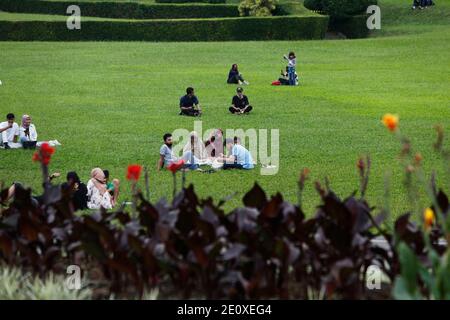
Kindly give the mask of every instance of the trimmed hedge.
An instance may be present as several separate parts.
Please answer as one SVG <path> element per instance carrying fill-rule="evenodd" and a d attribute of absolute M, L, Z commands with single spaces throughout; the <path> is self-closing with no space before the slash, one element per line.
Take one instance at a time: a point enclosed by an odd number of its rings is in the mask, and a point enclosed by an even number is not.
<path fill-rule="evenodd" d="M 329 30 L 343 33 L 347 38 L 364 38 L 369 37 L 370 31 L 367 27 L 367 20 L 369 15 L 364 14 L 362 15 L 358 15 L 346 18 L 335 18 L 331 17 L 329 24 Z"/>
<path fill-rule="evenodd" d="M 254 17 L 238 18 L 175 20 L 150 20 L 139 22 L 129 21 L 86 21 L 81 23 L 81 30 L 67 30 L 66 22 L 56 21 L 52 22 L 40 21 L 0 21 L 0 40 L 15 41 L 228 41 L 251 40 L 287 40 L 310 39 L 323 39 L 328 25 L 328 17 L 324 16 L 303 17 L 299 16 L 289 16 L 287 17 Z"/>
<path fill-rule="evenodd" d="M 167 19 L 200 18 L 237 17 L 239 16 L 238 6 L 231 4 L 151 4 L 144 4 L 133 2 L 94 2 L 62 1 L 12 0 L 0 0 L 0 10 L 9 12 L 26 13 L 34 13 L 66 15 L 67 6 L 76 5 L 80 7 L 82 16 L 87 16 L 111 18 L 136 19 Z"/>
<path fill-rule="evenodd" d="M 222 3 L 226 3 L 226 0 L 155 0 L 156 3 L 208 3 L 215 4 Z"/>

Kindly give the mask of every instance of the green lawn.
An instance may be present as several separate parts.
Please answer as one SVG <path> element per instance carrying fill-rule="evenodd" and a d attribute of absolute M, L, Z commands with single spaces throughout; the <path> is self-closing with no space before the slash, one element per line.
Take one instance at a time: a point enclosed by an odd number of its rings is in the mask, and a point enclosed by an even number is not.
<path fill-rule="evenodd" d="M 403 172 L 396 159 L 399 149 L 398 141 L 380 124 L 380 117 L 387 112 L 400 114 L 402 131 L 411 137 L 415 148 L 422 152 L 427 173 L 434 167 L 438 172 L 438 180 L 448 188 L 449 177 L 444 176 L 442 163 L 431 150 L 434 137 L 433 124 L 440 123 L 450 129 L 450 26 L 448 16 L 450 1 L 438 1 L 438 6 L 419 12 L 411 12 L 409 1 L 382 1 L 383 29 L 370 39 L 339 41 L 184 43 L 101 43 L 0 42 L 0 116 L 13 111 L 19 119 L 24 112 L 31 114 L 37 127 L 40 139 L 57 139 L 64 145 L 57 149 L 50 170 L 65 172 L 75 169 L 86 182 L 92 167 L 108 168 L 114 177 L 123 178 L 128 164 L 139 163 L 150 168 L 152 200 L 171 195 L 172 180 L 169 172 L 156 172 L 156 162 L 163 134 L 178 128 L 193 129 L 193 119 L 178 116 L 178 100 L 187 86 L 193 85 L 204 109 L 203 128 L 280 129 L 280 172 L 274 176 L 260 176 L 258 168 L 248 172 L 188 173 L 187 179 L 203 197 L 210 196 L 217 200 L 236 191 L 237 195 L 227 204 L 227 210 L 238 206 L 244 193 L 257 181 L 271 194 L 280 191 L 288 200 L 295 201 L 298 172 L 304 167 L 310 168 L 312 181 L 328 176 L 334 189 L 343 197 L 358 188 L 358 176 L 355 165 L 358 155 L 371 154 L 373 164 L 368 197 L 374 206 L 382 203 L 385 172 L 391 172 L 392 205 L 396 215 L 409 209 L 402 184 Z M 39 167 L 31 161 L 32 151 L 12 150 L 0 152 L 0 180 L 8 184 L 14 181 L 20 181 L 34 188 L 36 193 L 41 192 Z M 229 116 L 227 108 L 236 87 L 224 84 L 231 63 L 239 63 L 242 72 L 251 83 L 245 90 L 255 108 L 249 117 Z M 302 85 L 294 88 L 269 86 L 284 66 L 282 55 L 291 49 L 297 53 Z M 310 182 L 303 203 L 310 214 L 319 200 Z M 129 193 L 129 187 L 124 180 L 122 201 Z"/>

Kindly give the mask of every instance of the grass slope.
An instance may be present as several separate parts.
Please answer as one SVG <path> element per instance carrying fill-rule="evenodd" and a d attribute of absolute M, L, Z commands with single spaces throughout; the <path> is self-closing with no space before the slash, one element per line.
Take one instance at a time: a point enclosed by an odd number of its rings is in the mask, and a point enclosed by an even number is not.
<path fill-rule="evenodd" d="M 449 184 L 440 161 L 432 152 L 433 126 L 436 122 L 450 128 L 450 84 L 449 77 L 450 39 L 449 26 L 444 18 L 435 25 L 429 18 L 424 28 L 417 28 L 419 15 L 432 15 L 437 6 L 412 18 L 406 17 L 399 23 L 385 22 L 381 35 L 371 39 L 347 41 L 186 43 L 0 43 L 0 116 L 12 111 L 19 117 L 26 112 L 32 115 L 41 139 L 57 139 L 64 144 L 57 151 L 51 166 L 52 171 L 77 170 L 84 181 L 88 180 L 90 168 L 98 166 L 109 169 L 114 177 L 123 178 L 126 166 L 132 162 L 147 165 L 150 169 L 152 201 L 162 196 L 170 197 L 172 185 L 171 175 L 167 172 L 155 172 L 155 166 L 162 135 L 177 128 L 193 129 L 193 119 L 177 116 L 177 103 L 186 86 L 194 86 L 204 108 L 203 128 L 280 129 L 280 172 L 274 176 L 261 176 L 258 169 L 246 172 L 219 172 L 211 175 L 194 172 L 187 175 L 188 182 L 193 182 L 201 197 L 211 196 L 217 200 L 237 191 L 236 195 L 226 206 L 230 209 L 240 204 L 243 195 L 256 180 L 271 194 L 280 190 L 288 200 L 295 201 L 297 174 L 302 167 L 310 167 L 312 180 L 328 176 L 334 189 L 341 195 L 347 195 L 357 188 L 358 178 L 355 164 L 359 155 L 370 154 L 373 162 L 368 198 L 375 205 L 383 202 L 385 172 L 391 172 L 391 200 L 395 215 L 409 208 L 402 183 L 403 173 L 395 158 L 399 150 L 398 141 L 380 125 L 380 116 L 387 112 L 399 113 L 402 131 L 411 136 L 413 144 L 425 156 L 424 165 L 429 173 L 433 167 L 438 169 L 438 182 Z M 33 187 L 36 193 L 40 192 L 40 173 L 36 164 L 31 163 L 31 151 L 16 150 L 0 153 L 0 180 L 8 184 L 14 181 L 21 181 Z M 235 62 L 240 64 L 241 70 L 251 83 L 245 91 L 256 109 L 248 118 L 228 115 L 227 108 L 236 87 L 225 84 L 228 67 Z M 296 88 L 269 86 L 284 65 L 281 55 L 290 50 L 297 51 L 302 85 Z M 304 197 L 306 208 L 310 213 L 319 200 L 311 183 Z M 129 187 L 124 180 L 122 201 L 129 193 Z M 390 0 L 383 9 L 396 8 Z"/>

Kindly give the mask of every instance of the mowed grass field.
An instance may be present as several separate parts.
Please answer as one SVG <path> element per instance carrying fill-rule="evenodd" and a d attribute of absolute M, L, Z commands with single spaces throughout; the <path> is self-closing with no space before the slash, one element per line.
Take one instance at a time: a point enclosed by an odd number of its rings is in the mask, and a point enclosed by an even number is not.
<path fill-rule="evenodd" d="M 446 176 L 442 160 L 433 152 L 432 144 L 435 139 L 434 124 L 441 123 L 450 133 L 450 1 L 438 1 L 438 6 L 422 11 L 411 12 L 410 1 L 380 1 L 382 8 L 382 29 L 368 39 L 335 41 L 173 43 L 108 42 L 94 43 L 0 42 L 0 115 L 3 119 L 8 112 L 15 112 L 18 123 L 22 114 L 31 114 L 41 140 L 57 139 L 62 143 L 52 159 L 51 171 L 59 171 L 64 175 L 73 169 L 87 182 L 91 168 L 98 167 L 110 170 L 112 176 L 123 180 L 121 201 L 129 198 L 130 189 L 125 179 L 126 165 L 137 163 L 149 167 L 151 200 L 171 197 L 172 179 L 170 171 L 156 172 L 156 164 L 163 134 L 179 128 L 194 130 L 194 121 L 201 120 L 203 129 L 280 129 L 280 162 L 278 175 L 262 177 L 259 164 L 253 171 L 222 171 L 212 174 L 189 172 L 186 181 L 193 184 L 201 197 L 211 196 L 217 201 L 235 192 L 235 196 L 224 206 L 229 210 L 241 204 L 242 197 L 256 181 L 270 194 L 281 192 L 287 200 L 296 201 L 298 173 L 306 166 L 312 172 L 304 197 L 304 206 L 309 215 L 320 202 L 312 182 L 328 176 L 332 188 L 341 196 L 347 196 L 358 188 L 359 178 L 355 163 L 359 156 L 369 154 L 372 160 L 372 171 L 367 197 L 372 205 L 383 205 L 385 176 L 389 177 L 392 210 L 395 216 L 410 209 L 403 184 L 403 170 L 396 158 L 401 148 L 398 140 L 383 127 L 380 120 L 385 112 L 400 114 L 401 131 L 411 138 L 414 148 L 423 154 L 426 173 L 436 168 L 439 184 L 448 188 L 450 177 Z M 19 181 L 33 188 L 36 195 L 42 191 L 39 166 L 31 161 L 32 151 L 20 150 L 0 151 L 0 180 L 7 184 Z M 231 116 L 227 111 L 236 87 L 225 83 L 231 63 L 238 63 L 241 71 L 251 84 L 244 89 L 255 109 L 250 116 Z M 270 85 L 285 65 L 281 56 L 291 50 L 297 53 L 301 87 L 274 87 Z M 193 86 L 204 110 L 203 118 L 199 119 L 178 116 L 178 101 L 187 86 Z"/>

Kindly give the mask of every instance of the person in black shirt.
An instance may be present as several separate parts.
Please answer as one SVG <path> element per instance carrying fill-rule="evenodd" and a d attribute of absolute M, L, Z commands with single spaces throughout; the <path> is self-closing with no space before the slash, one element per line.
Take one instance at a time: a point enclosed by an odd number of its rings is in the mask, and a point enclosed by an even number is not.
<path fill-rule="evenodd" d="M 84 210 L 88 208 L 87 203 L 88 199 L 87 194 L 88 193 L 86 185 L 80 181 L 80 179 L 76 172 L 68 172 L 67 177 L 67 182 L 73 189 L 73 201 L 74 209 L 75 211 L 80 210 Z"/>
<path fill-rule="evenodd" d="M 186 95 L 182 96 L 180 99 L 180 115 L 195 116 L 201 116 L 201 112 L 202 113 L 198 99 L 195 95 L 194 92 L 194 88 L 190 87 L 189 86 L 186 90 Z"/>
<path fill-rule="evenodd" d="M 232 105 L 229 109 L 230 112 L 234 114 L 247 114 L 253 109 L 251 105 L 249 103 L 247 96 L 243 94 L 243 89 L 242 87 L 238 87 L 236 91 L 237 91 L 237 94 L 233 97 L 232 101 Z"/>

